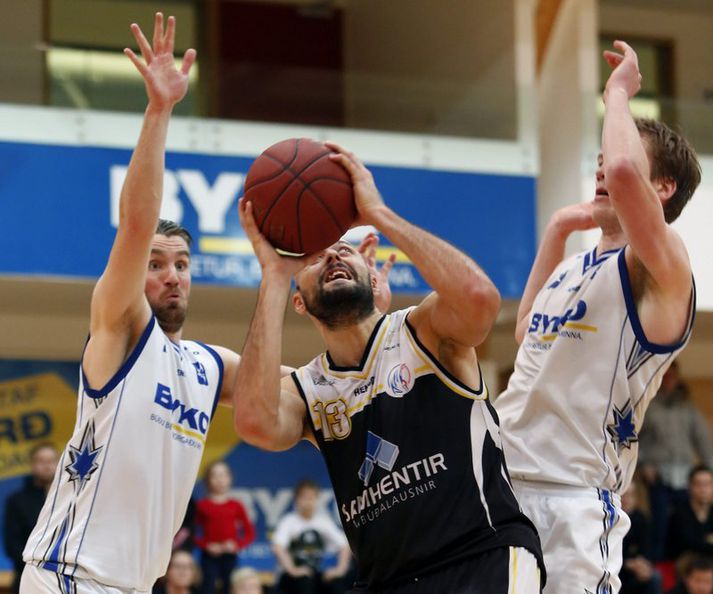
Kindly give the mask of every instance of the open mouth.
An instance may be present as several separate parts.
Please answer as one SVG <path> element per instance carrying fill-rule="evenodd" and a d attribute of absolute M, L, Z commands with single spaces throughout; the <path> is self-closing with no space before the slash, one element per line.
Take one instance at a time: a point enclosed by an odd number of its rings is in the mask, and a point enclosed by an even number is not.
<path fill-rule="evenodd" d="M 332 266 L 326 270 L 324 274 L 322 279 L 325 284 L 333 281 L 340 280 L 352 280 L 353 276 L 350 271 L 346 266 L 340 264 Z"/>
<path fill-rule="evenodd" d="M 596 192 L 595 193 L 595 197 L 600 198 L 608 198 L 609 196 L 609 192 L 602 188 L 597 188 Z"/>

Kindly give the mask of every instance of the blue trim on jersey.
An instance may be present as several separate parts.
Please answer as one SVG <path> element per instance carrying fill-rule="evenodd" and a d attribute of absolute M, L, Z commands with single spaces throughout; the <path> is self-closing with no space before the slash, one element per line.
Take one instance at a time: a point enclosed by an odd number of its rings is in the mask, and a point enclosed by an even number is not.
<path fill-rule="evenodd" d="M 128 374 L 140 355 L 155 325 L 156 318 L 152 315 L 137 344 L 129 356 L 119 369 L 103 388 L 97 390 L 90 388 L 85 374 L 83 368 L 83 360 L 80 364 L 84 393 L 88 396 L 95 399 L 106 397 Z"/>
<path fill-rule="evenodd" d="M 54 494 L 50 512 L 48 515 L 47 523 L 43 531 L 41 536 L 33 549 L 31 557 L 34 559 L 37 548 L 44 539 L 52 519 L 56 504 L 60 488 L 62 484 L 61 475 L 61 471 L 55 475 L 51 489 L 54 490 Z M 62 453 L 62 455 L 58 464 L 58 468 L 63 468 L 67 452 L 66 448 Z M 49 498 L 49 491 L 47 496 Z"/>
<path fill-rule="evenodd" d="M 224 362 L 218 353 L 212 348 L 206 344 L 196 341 L 194 341 L 211 354 L 216 361 L 219 371 L 219 376 L 217 389 L 211 413 L 211 420 L 212 420 L 218 405 L 221 393 L 224 374 Z"/>
<path fill-rule="evenodd" d="M 75 554 L 75 563 L 71 575 L 73 576 L 78 566 L 78 562 L 81 549 L 86 532 L 89 525 L 104 469 L 108 461 L 109 451 L 116 423 L 119 413 L 124 391 L 126 384 L 124 384 L 120 391 L 113 417 L 111 429 L 105 446 L 104 455 L 104 460 L 99 471 L 94 488 L 94 492 L 89 511 L 87 514 L 81 538 Z M 152 317 L 152 321 L 146 329 L 153 328 L 153 322 L 156 319 Z M 143 340 L 142 349 L 147 340 Z M 146 339 L 148 335 L 145 331 Z M 136 348 L 133 352 L 137 352 Z"/>
<path fill-rule="evenodd" d="M 625 257 L 626 248 L 622 248 L 618 257 L 618 265 L 622 287 L 628 315 L 636 338 L 643 348 L 652 353 L 657 354 L 667 354 L 677 350 L 684 346 L 690 335 L 695 317 L 696 297 L 695 280 L 692 277 L 692 292 L 690 306 L 691 310 L 689 318 L 688 326 L 684 335 L 678 342 L 668 345 L 661 345 L 650 342 L 645 335 L 638 314 L 627 267 Z"/>

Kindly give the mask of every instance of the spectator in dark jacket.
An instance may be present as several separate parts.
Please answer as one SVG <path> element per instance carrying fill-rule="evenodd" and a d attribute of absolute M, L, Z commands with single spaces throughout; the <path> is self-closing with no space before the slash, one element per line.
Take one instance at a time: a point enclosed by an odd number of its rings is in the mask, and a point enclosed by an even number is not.
<path fill-rule="evenodd" d="M 58 453 L 54 445 L 49 443 L 41 443 L 33 448 L 30 453 L 30 474 L 23 488 L 7 497 L 5 509 L 4 542 L 6 553 L 14 565 L 14 579 L 11 592 L 19 593 L 19 583 L 23 568 L 22 553 L 28 537 L 34 527 L 46 497 L 47 492 L 53 480 L 58 460 Z"/>
<path fill-rule="evenodd" d="M 708 467 L 698 466 L 691 471 L 689 478 L 689 500 L 676 508 L 670 517 L 668 536 L 668 559 L 676 559 L 684 553 L 692 552 L 713 555 L 713 473 Z"/>

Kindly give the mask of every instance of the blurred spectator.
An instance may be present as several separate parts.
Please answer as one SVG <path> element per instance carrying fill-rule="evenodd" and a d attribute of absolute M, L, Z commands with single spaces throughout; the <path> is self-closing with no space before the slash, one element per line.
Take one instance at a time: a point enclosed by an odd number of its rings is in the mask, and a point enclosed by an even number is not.
<path fill-rule="evenodd" d="M 279 581 L 279 590 L 285 594 L 336 594 L 345 591 L 344 577 L 350 567 L 351 553 L 345 535 L 326 514 L 316 514 L 319 495 L 319 488 L 317 484 L 308 480 L 299 482 L 295 489 L 295 511 L 287 514 L 278 522 L 273 537 L 273 550 L 284 572 Z M 323 570 L 323 556 L 329 551 L 338 552 L 338 562 L 335 567 Z"/>
<path fill-rule="evenodd" d="M 705 466 L 698 466 L 691 471 L 689 481 L 689 496 L 688 501 L 676 507 L 670 518 L 668 534 L 668 557 L 675 560 L 684 553 L 691 552 L 706 554 L 713 554 L 713 472 Z"/>
<path fill-rule="evenodd" d="M 195 501 L 192 497 L 189 501 L 183 521 L 179 530 L 175 536 L 172 547 L 173 550 L 184 550 L 192 553 L 194 546 L 194 533 L 193 535 L 195 520 Z"/>
<path fill-rule="evenodd" d="M 660 389 L 648 408 L 645 422 L 639 436 L 639 455 L 640 465 L 653 467 L 661 483 L 675 490 L 682 491 L 686 489 L 689 472 L 697 464 L 701 463 L 713 469 L 713 446 L 711 442 L 710 429 L 704 417 L 690 399 L 688 387 L 680 376 L 677 363 L 674 361 L 664 375 Z"/>
<path fill-rule="evenodd" d="M 24 564 L 22 560 L 22 553 L 29 535 L 34 527 L 45 500 L 47 492 L 53 480 L 58 461 L 58 452 L 52 443 L 42 443 L 35 446 L 30 453 L 30 475 L 22 488 L 8 497 L 6 501 L 5 511 L 4 542 L 6 552 L 14 566 L 14 578 L 11 591 L 15 593 L 19 592 L 19 583 Z"/>
<path fill-rule="evenodd" d="M 229 594 L 231 574 L 237 563 L 237 553 L 251 543 L 255 537 L 255 530 L 242 503 L 229 496 L 233 478 L 228 465 L 221 460 L 209 464 L 204 476 L 204 482 L 208 493 L 207 497 L 198 501 L 196 505 L 195 525 L 198 533 L 195 538 L 195 542 L 202 552 L 201 565 L 203 576 L 203 584 L 202 593 L 207 594 Z"/>
<path fill-rule="evenodd" d="M 661 577 L 653 565 L 651 557 L 651 534 L 648 503 L 646 488 L 639 477 L 636 475 L 630 486 L 622 496 L 622 507 L 631 520 L 631 527 L 623 542 L 623 567 L 620 573 L 622 583 L 621 594 L 662 594 Z"/>
<path fill-rule="evenodd" d="M 709 557 L 694 556 L 683 562 L 681 582 L 672 590 L 667 594 L 713 594 L 713 562 Z"/>
<path fill-rule="evenodd" d="M 196 564 L 193 557 L 189 552 L 178 549 L 173 551 L 170 560 L 166 575 L 163 580 L 152 589 L 153 594 L 197 594 L 198 591 L 195 587 L 199 580 L 199 576 Z"/>
<path fill-rule="evenodd" d="M 231 578 L 231 594 L 263 594 L 263 589 L 259 574 L 254 569 L 247 567 L 233 571 Z"/>
<path fill-rule="evenodd" d="M 650 489 L 653 529 L 653 558 L 658 560 L 664 557 L 668 515 L 671 508 L 687 500 L 686 486 L 689 472 L 697 464 L 702 463 L 713 469 L 713 446 L 711 442 L 710 429 L 703 416 L 690 399 L 688 387 L 680 377 L 678 365 L 675 360 L 664 375 L 660 389 L 648 409 L 646 420 L 639 437 L 639 457 L 641 471 Z"/>

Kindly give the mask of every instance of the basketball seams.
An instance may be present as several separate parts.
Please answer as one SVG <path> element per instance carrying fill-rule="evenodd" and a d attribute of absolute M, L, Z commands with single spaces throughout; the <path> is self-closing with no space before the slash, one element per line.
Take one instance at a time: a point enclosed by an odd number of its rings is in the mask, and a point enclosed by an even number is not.
<path fill-rule="evenodd" d="M 250 186 L 245 188 L 246 192 L 261 184 L 274 180 L 286 171 L 292 172 L 290 168 L 291 166 L 296 160 L 298 156 L 299 139 L 297 139 L 294 144 L 293 154 L 291 159 L 287 164 L 273 155 L 266 151 L 259 156 L 268 158 L 279 165 L 282 169 L 275 174 L 269 177 L 260 179 L 250 184 Z"/>
<path fill-rule="evenodd" d="M 305 191 L 309 191 L 315 199 L 319 202 L 322 207 L 324 211 L 326 211 L 330 218 L 341 235 L 345 231 L 342 231 L 342 226 L 335 216 L 331 209 L 327 205 L 323 199 L 319 195 L 311 186 L 313 182 L 318 180 L 313 180 L 308 184 L 306 184 L 304 189 L 302 193 Z M 301 227 L 301 218 L 299 218 L 300 224 L 298 224 L 298 229 L 302 228 Z M 301 249 L 302 247 L 301 243 L 300 245 Z"/>

